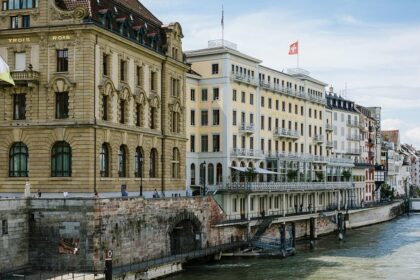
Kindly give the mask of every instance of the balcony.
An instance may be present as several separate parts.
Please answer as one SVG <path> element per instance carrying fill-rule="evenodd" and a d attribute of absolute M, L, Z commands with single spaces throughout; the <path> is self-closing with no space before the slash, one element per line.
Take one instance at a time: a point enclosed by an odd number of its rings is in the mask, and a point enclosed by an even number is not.
<path fill-rule="evenodd" d="M 329 165 L 346 166 L 354 166 L 354 163 L 352 159 L 346 158 L 330 158 L 328 159 L 328 163 Z"/>
<path fill-rule="evenodd" d="M 366 169 L 370 168 L 374 168 L 375 166 L 374 164 L 368 161 L 363 161 L 357 160 L 359 161 L 355 161 L 354 164 L 356 168 L 362 168 Z"/>
<path fill-rule="evenodd" d="M 260 86 L 265 89 L 277 93 L 279 93 L 298 98 L 316 103 L 323 104 L 321 105 L 326 105 L 327 103 L 325 98 L 314 95 L 308 94 L 303 91 L 293 89 L 293 88 L 282 87 L 282 86 L 276 84 L 266 83 L 265 81 L 261 80 L 260 79 L 259 84 Z"/>
<path fill-rule="evenodd" d="M 13 79 L 16 85 L 24 86 L 28 86 L 32 84 L 39 84 L 40 78 L 40 73 L 36 71 L 30 70 L 25 70 L 23 71 L 11 71 L 11 76 Z M 4 86 L 5 85 L 11 85 L 3 81 L 0 81 L 0 84 Z"/>
<path fill-rule="evenodd" d="M 347 120 L 347 126 L 354 127 L 359 127 L 359 122 L 355 120 Z"/>
<path fill-rule="evenodd" d="M 240 158 L 241 157 L 245 157 L 260 158 L 264 155 L 263 154 L 260 150 L 248 149 L 235 148 L 231 150 L 231 156 Z"/>
<path fill-rule="evenodd" d="M 231 75 L 232 80 L 242 83 L 248 84 L 250 85 L 257 86 L 258 84 L 255 78 L 252 76 L 247 75 L 242 73 L 236 72 L 232 72 Z"/>
<path fill-rule="evenodd" d="M 327 149 L 331 149 L 334 148 L 334 144 L 333 141 L 327 141 L 325 142 L 326 146 Z"/>
<path fill-rule="evenodd" d="M 327 123 L 325 126 L 326 131 L 333 131 L 333 126 L 332 125 Z"/>
<path fill-rule="evenodd" d="M 350 189 L 354 188 L 353 183 L 351 182 L 250 182 L 246 183 L 227 183 L 210 187 L 213 191 L 238 192 L 277 192 L 300 191 L 308 191 L 331 190 L 335 190 Z"/>
<path fill-rule="evenodd" d="M 287 138 L 295 140 L 299 139 L 300 135 L 299 131 L 293 130 L 289 130 L 282 128 L 275 128 L 274 133 L 274 137 L 283 138 Z"/>
<path fill-rule="evenodd" d="M 241 123 L 239 127 L 239 131 L 243 133 L 249 134 L 253 134 L 255 131 L 255 127 L 253 123 L 248 124 L 246 123 Z"/>
<path fill-rule="evenodd" d="M 360 149 L 347 149 L 346 154 L 353 155 L 360 155 L 361 151 Z"/>
<path fill-rule="evenodd" d="M 314 135 L 313 137 L 313 141 L 318 144 L 322 144 L 324 141 L 324 136 L 322 135 Z"/>
<path fill-rule="evenodd" d="M 348 141 L 361 141 L 362 137 L 361 139 L 361 135 L 348 135 L 347 138 Z"/>

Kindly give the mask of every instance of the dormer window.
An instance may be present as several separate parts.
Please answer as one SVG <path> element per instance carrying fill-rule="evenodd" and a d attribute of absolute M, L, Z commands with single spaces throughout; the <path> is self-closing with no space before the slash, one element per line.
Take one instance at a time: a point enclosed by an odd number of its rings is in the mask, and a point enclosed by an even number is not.
<path fill-rule="evenodd" d="M 30 9 L 38 7 L 38 1 L 36 0 L 14 0 L 11 0 L 7 1 L 3 1 L 2 4 L 2 9 L 5 10 L 15 10 L 26 9 Z"/>

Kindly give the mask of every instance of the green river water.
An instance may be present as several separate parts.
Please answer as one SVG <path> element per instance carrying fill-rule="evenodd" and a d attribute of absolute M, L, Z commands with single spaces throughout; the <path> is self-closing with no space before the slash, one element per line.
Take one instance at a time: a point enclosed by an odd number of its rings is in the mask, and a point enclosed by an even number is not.
<path fill-rule="evenodd" d="M 420 280 L 420 215 L 403 216 L 390 222 L 352 230 L 346 232 L 344 241 L 339 241 L 336 235 L 321 236 L 316 242 L 315 247 L 312 251 L 306 244 L 297 244 L 297 255 L 284 259 L 264 259 L 260 258 L 244 259 L 236 259 L 224 258 L 221 262 L 187 267 L 183 272 L 167 278 L 171 280 L 230 280 L 237 279 L 241 280 L 278 279 L 404 279 Z"/>

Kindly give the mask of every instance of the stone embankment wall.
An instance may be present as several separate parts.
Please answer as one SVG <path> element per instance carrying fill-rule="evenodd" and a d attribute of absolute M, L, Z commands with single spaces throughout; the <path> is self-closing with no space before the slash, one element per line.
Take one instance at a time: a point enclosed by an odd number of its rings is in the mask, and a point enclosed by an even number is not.
<path fill-rule="evenodd" d="M 28 214 L 25 200 L 2 200 L 0 203 L 0 272 L 10 268 L 22 266 L 28 264 Z"/>
<path fill-rule="evenodd" d="M 113 265 L 117 266 L 130 264 L 171 254 L 170 237 L 171 230 L 182 220 L 192 220 L 200 227 L 201 248 L 230 242 L 232 238 L 245 235 L 246 229 L 233 227 L 212 227 L 226 219 L 223 211 L 212 197 L 179 197 L 177 198 L 154 199 L 132 198 L 98 199 L 39 199 L 17 200 L 0 200 L 0 215 L 9 221 L 9 235 L 0 235 L 0 272 L 28 264 L 47 270 L 53 269 L 70 270 L 102 271 L 104 267 L 104 257 L 107 250 L 113 250 Z"/>
<path fill-rule="evenodd" d="M 371 225 L 383 222 L 388 221 L 400 215 L 404 212 L 403 201 L 397 201 L 397 202 L 379 207 L 361 209 L 348 211 L 348 219 L 346 222 L 346 228 L 348 229 Z M 333 216 L 325 217 L 318 217 L 316 219 L 316 234 L 317 236 L 331 233 L 337 230 L 337 225 Z M 295 221 L 295 233 L 297 239 L 308 237 L 310 236 L 310 222 L 309 218 Z M 266 231 L 262 237 L 276 238 L 280 237 L 279 223 L 273 223 Z M 344 217 L 345 211 L 342 211 Z"/>

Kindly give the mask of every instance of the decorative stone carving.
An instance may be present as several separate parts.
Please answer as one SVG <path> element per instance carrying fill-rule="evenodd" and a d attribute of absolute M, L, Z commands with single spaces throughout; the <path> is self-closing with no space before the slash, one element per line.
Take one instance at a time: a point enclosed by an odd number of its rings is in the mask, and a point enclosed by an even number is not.
<path fill-rule="evenodd" d="M 55 1 L 56 0 L 50 0 L 50 10 L 51 20 L 61 20 L 59 21 L 67 20 L 80 21 L 82 20 L 89 15 L 89 11 L 85 8 L 80 6 L 70 11 L 61 10 L 60 8 L 56 6 Z"/>

